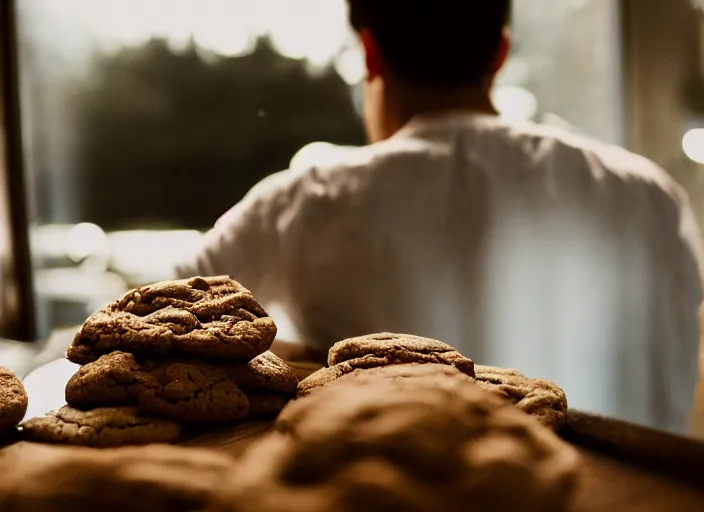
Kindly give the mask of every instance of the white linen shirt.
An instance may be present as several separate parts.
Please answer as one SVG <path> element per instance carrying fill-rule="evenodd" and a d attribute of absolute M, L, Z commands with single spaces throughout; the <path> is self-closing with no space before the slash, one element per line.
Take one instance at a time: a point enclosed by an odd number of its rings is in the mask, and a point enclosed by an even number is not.
<path fill-rule="evenodd" d="M 416 118 L 389 140 L 357 149 L 316 144 L 296 156 L 289 170 L 267 177 L 216 223 L 196 258 L 176 269 L 180 276 L 228 274 L 250 288 L 263 303 L 277 311 L 274 319 L 291 322 L 301 340 L 321 350 L 346 337 L 385 331 L 421 335 L 446 341 L 480 364 L 517 368 L 530 376 L 553 380 L 564 389 L 572 407 L 683 433 L 692 404 L 697 377 L 699 336 L 698 309 L 702 300 L 702 240 L 685 193 L 655 164 L 626 150 L 535 124 L 509 124 L 496 117 L 459 112 Z"/>

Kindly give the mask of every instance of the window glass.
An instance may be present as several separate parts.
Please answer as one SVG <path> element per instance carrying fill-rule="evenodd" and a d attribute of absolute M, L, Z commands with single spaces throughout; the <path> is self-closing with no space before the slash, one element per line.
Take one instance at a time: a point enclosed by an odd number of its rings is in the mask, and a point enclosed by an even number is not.
<path fill-rule="evenodd" d="M 355 36 L 347 27 L 345 0 L 40 0 L 18 1 L 23 126 L 32 218 L 31 235 L 43 333 L 82 321 L 90 312 L 132 286 L 169 277 L 172 264 L 192 251 L 204 230 L 267 174 L 283 170 L 301 147 L 316 140 L 349 145 L 364 144 L 359 86 L 365 71 Z M 513 23 L 514 48 L 509 62 L 496 84 L 494 96 L 503 116 L 558 124 L 609 141 L 620 141 L 617 71 L 618 40 L 614 3 L 608 0 L 516 0 Z"/>

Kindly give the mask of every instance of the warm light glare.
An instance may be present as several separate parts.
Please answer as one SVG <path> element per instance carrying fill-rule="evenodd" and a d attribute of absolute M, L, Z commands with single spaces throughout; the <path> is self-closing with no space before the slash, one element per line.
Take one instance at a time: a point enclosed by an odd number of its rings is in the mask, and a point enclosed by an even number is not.
<path fill-rule="evenodd" d="M 361 83 L 365 76 L 366 72 L 363 53 L 359 47 L 355 47 L 345 51 L 335 60 L 335 68 L 337 72 L 348 85 L 352 86 Z"/>
<path fill-rule="evenodd" d="M 283 55 L 292 58 L 309 60 L 313 65 L 320 66 L 329 64 L 345 43 L 347 39 L 348 32 L 346 17 L 346 8 L 344 0 L 298 0 L 294 2 L 287 0 L 276 0 L 275 6 L 269 14 L 268 23 L 268 34 L 275 48 Z"/>
<path fill-rule="evenodd" d="M 200 0 L 199 15 L 183 22 L 192 24 L 194 41 L 200 47 L 224 57 L 234 57 L 249 54 L 255 49 L 257 35 L 254 30 L 255 24 L 243 0 Z"/>
<path fill-rule="evenodd" d="M 704 164 L 704 129 L 692 129 L 686 133 L 683 139 L 682 145 L 684 152 L 688 158 L 697 163 Z"/>
<path fill-rule="evenodd" d="M 532 120 L 538 112 L 538 101 L 534 94 L 524 88 L 517 86 L 506 85 L 499 87 L 493 91 L 492 97 L 495 107 L 502 117 L 510 121 L 523 121 Z"/>
<path fill-rule="evenodd" d="M 190 260 L 201 245 L 201 241 L 203 234 L 197 231 L 185 231 L 173 230 L 167 231 L 136 230 L 130 231 L 112 232 L 108 235 L 110 247 L 110 266 L 117 274 L 131 276 L 132 280 L 137 276 L 146 276 L 144 280 L 154 282 L 174 278 L 173 271 L 175 264 Z"/>
<path fill-rule="evenodd" d="M 85 51 L 96 47 L 109 52 L 116 51 L 125 46 L 138 46 L 153 38 L 164 38 L 174 51 L 182 51 L 192 40 L 203 52 L 225 57 L 246 55 L 254 49 L 258 37 L 268 36 L 277 50 L 284 56 L 308 61 L 312 66 L 322 67 L 332 64 L 345 47 L 350 37 L 345 0 L 235 0 L 122 0 L 118 1 L 74 0 L 34 0 L 26 8 L 37 9 L 27 14 L 40 13 L 51 18 L 55 27 L 67 31 L 59 40 L 72 42 L 69 51 Z"/>
<path fill-rule="evenodd" d="M 89 223 L 81 223 L 74 226 L 68 233 L 66 241 L 66 253 L 70 259 L 75 262 L 79 262 L 95 254 L 102 253 L 106 251 L 108 244 L 107 234 L 97 225 Z"/>

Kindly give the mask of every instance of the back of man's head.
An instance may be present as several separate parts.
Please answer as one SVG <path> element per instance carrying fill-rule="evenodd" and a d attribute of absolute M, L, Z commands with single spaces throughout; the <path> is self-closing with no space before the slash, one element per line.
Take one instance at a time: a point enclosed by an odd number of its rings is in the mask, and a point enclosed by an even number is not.
<path fill-rule="evenodd" d="M 460 0 L 430 0 L 422 2 L 412 2 L 397 0 L 348 0 L 352 25 L 358 31 L 367 30 L 372 34 L 387 65 L 398 77 L 414 85 L 438 87 L 459 87 L 480 83 L 494 72 L 492 68 L 500 48 L 503 30 L 509 20 L 511 0 L 485 0 L 466 4 Z"/>

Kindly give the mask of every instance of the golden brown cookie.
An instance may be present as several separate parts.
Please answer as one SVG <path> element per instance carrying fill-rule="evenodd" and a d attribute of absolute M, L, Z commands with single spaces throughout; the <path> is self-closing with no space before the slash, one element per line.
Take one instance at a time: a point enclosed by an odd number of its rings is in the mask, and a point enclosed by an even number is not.
<path fill-rule="evenodd" d="M 181 430 L 179 424 L 171 421 L 142 416 L 136 407 L 99 408 L 89 411 L 81 411 L 64 405 L 60 410 L 48 414 L 44 417 L 33 418 L 19 425 L 24 439 L 35 442 L 97 447 L 112 447 L 158 443 L 170 443 L 179 437 Z"/>
<path fill-rule="evenodd" d="M 231 459 L 214 451 L 159 445 L 101 450 L 76 447 L 51 446 L 28 443 L 19 443 L 3 450 L 0 460 L 0 512 L 26 512 L 39 511 L 70 512 L 82 511 L 179 512 L 202 510 L 218 492 L 233 464 Z"/>
<path fill-rule="evenodd" d="M 415 336 L 399 334 L 381 333 L 344 340 L 335 344 L 329 351 L 328 360 L 329 367 L 345 362 L 351 366 L 360 369 L 399 364 L 424 363 L 446 364 L 457 368 L 464 373 L 470 376 L 474 375 L 474 363 L 450 346 L 440 341 Z"/>
<path fill-rule="evenodd" d="M 328 385 L 336 381 L 343 376 L 356 371 L 350 364 L 342 363 L 331 367 L 324 367 L 318 370 L 299 382 L 298 387 L 297 396 L 305 396 L 316 390 Z M 363 370 L 357 370 L 360 372 Z"/>
<path fill-rule="evenodd" d="M 466 377 L 465 381 L 475 383 L 484 389 L 509 401 L 524 412 L 533 416 L 544 425 L 554 430 L 559 430 L 566 420 L 568 408 L 566 397 L 563 390 L 550 381 L 529 378 L 517 371 L 491 367 L 476 365 L 474 379 L 462 373 L 454 367 L 440 364 L 417 364 L 385 366 L 367 369 L 358 369 L 345 362 L 333 366 L 320 369 L 299 383 L 298 390 L 298 397 L 305 396 L 334 382 L 352 380 L 360 384 L 379 378 L 390 378 L 394 380 L 402 380 L 416 376 L 424 370 L 429 375 L 445 374 L 456 378 L 460 375 Z M 426 368 L 413 369 L 414 366 L 425 366 Z"/>
<path fill-rule="evenodd" d="M 69 405 L 82 409 L 108 405 L 136 405 L 144 413 L 190 423 L 221 423 L 237 421 L 247 416 L 250 402 L 229 374 L 226 368 L 204 362 L 194 361 L 156 360 L 139 362 L 132 353 L 114 352 L 80 368 L 66 385 L 66 400 Z"/>
<path fill-rule="evenodd" d="M 406 376 L 399 379 L 382 378 L 361 386 L 352 379 L 343 380 L 289 404 L 279 417 L 278 432 L 253 446 L 234 470 L 212 510 L 258 511 L 319 512 L 332 510 L 344 512 L 400 510 L 412 512 L 465 511 L 468 507 L 486 510 L 519 510 L 528 512 L 561 511 L 567 508 L 575 484 L 578 456 L 572 448 L 536 422 L 501 400 L 462 379 L 428 374 L 426 370 L 405 368 Z"/>
<path fill-rule="evenodd" d="M 275 324 L 250 292 L 240 284 L 226 276 L 162 282 L 130 291 L 126 296 L 89 317 L 75 337 L 66 357 L 74 363 L 83 364 L 97 360 L 101 355 L 118 350 L 142 356 L 169 357 L 187 357 L 246 362 L 269 349 L 276 335 Z"/>
<path fill-rule="evenodd" d="M 0 437 L 15 427 L 23 418 L 27 410 L 28 404 L 28 398 L 24 387 L 20 379 L 10 370 L 0 366 Z"/>
<path fill-rule="evenodd" d="M 314 373 L 299 383 L 298 392 L 298 397 L 307 395 L 314 391 L 334 382 L 346 382 L 352 380 L 361 385 L 378 380 L 380 378 L 390 379 L 396 381 L 401 381 L 411 378 L 437 376 L 445 376 L 460 379 L 473 384 L 473 379 L 460 371 L 455 367 L 442 364 L 421 364 L 417 363 L 396 365 L 365 369 L 356 369 L 345 363 L 341 363 L 332 367 L 326 367 Z"/>
<path fill-rule="evenodd" d="M 545 426 L 557 430 L 563 425 L 566 420 L 568 409 L 567 399 L 563 390 L 550 381 L 528 378 L 517 370 L 475 365 L 475 379 L 480 387 L 497 395 L 507 400 L 524 412 L 533 416 Z"/>
<path fill-rule="evenodd" d="M 277 416 L 280 412 L 287 404 L 292 397 L 275 393 L 255 393 L 248 395 L 250 411 L 248 415 L 252 418 L 268 418 Z"/>
<path fill-rule="evenodd" d="M 237 383 L 240 388 L 246 392 L 267 393 L 274 393 L 293 397 L 297 391 L 298 379 L 292 368 L 282 359 L 271 352 L 266 352 L 256 357 L 246 364 L 236 364 L 228 365 L 226 369 L 233 381 Z"/>

